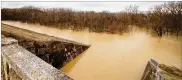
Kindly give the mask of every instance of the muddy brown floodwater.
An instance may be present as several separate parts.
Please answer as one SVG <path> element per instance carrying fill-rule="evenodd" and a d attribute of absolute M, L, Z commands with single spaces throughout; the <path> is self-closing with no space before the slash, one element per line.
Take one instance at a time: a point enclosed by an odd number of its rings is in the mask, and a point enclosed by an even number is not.
<path fill-rule="evenodd" d="M 71 77 L 76 80 L 140 80 L 148 60 L 153 59 L 154 59 L 160 63 L 163 63 L 169 65 L 175 66 L 181 69 L 182 65 L 181 59 L 182 53 L 181 39 L 177 39 L 172 37 L 162 37 L 159 42 L 159 38 L 153 37 L 148 34 L 144 32 L 135 32 L 131 34 L 127 33 L 122 35 L 113 34 L 101 33 L 96 33 L 85 31 L 81 31 L 77 32 L 69 30 L 61 30 L 53 28 L 42 26 L 35 24 L 29 24 L 11 21 L 3 21 L 3 23 L 23 28 L 37 32 L 67 39 L 87 44 L 91 44 L 91 47 L 84 52 L 76 58 L 61 69 L 60 70 L 64 72 Z"/>

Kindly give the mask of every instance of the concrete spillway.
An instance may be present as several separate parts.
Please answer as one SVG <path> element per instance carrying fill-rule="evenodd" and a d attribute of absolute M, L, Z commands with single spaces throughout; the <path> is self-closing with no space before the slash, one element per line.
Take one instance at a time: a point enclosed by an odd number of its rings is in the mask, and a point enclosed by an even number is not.
<path fill-rule="evenodd" d="M 18 40 L 18 45 L 22 46 L 22 47 L 40 58 L 49 64 L 51 64 L 55 63 L 56 58 L 60 58 L 62 59 L 58 59 L 62 62 L 58 62 L 60 66 L 59 67 L 59 68 L 62 67 L 73 59 L 75 58 L 88 48 L 89 48 L 90 45 L 87 45 L 80 43 L 56 37 L 43 34 L 38 33 L 24 29 L 19 28 L 12 26 L 4 24 L 2 24 L 2 30 L 3 38 L 11 37 L 17 40 Z M 57 54 L 55 57 L 54 55 L 55 52 L 58 53 L 62 54 L 64 56 L 57 57 Z M 51 57 L 52 54 L 54 57 Z M 4 46 L 4 44 L 1 45 Z M 5 49 L 4 47 L 3 49 Z M 56 68 L 58 68 L 57 66 Z"/>

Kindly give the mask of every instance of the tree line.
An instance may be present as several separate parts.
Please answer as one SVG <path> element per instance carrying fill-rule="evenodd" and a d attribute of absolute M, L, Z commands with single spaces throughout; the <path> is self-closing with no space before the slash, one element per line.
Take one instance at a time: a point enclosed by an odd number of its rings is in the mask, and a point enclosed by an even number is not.
<path fill-rule="evenodd" d="M 41 25 L 52 26 L 53 26 L 57 28 L 66 29 L 79 30 L 88 29 L 89 31 L 98 32 L 120 33 L 126 32 L 131 30 L 132 26 L 136 26 L 140 28 L 144 28 L 153 32 L 159 36 L 172 34 L 173 35 L 182 35 L 182 1 L 177 1 L 179 2 L 167 2 L 161 5 L 157 5 L 153 6 L 149 11 L 143 12 L 139 11 L 138 8 L 139 6 L 136 5 L 132 5 L 128 7 L 126 7 L 125 11 L 117 12 L 101 11 L 103 12 L 85 11 L 78 11 L 66 8 L 40 8 L 31 6 L 27 6 L 20 8 L 15 8 L 11 9 L 9 8 L 5 8 L 1 9 L 1 15 L 2 20 L 9 20 L 25 22 L 30 23 L 37 23 Z"/>

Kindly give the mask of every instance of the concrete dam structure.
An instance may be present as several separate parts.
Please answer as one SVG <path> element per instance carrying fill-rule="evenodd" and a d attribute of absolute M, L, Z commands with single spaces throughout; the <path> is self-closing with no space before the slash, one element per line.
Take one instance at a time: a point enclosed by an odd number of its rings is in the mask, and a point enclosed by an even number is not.
<path fill-rule="evenodd" d="M 52 34 L 44 35 L 47 33 L 41 34 L 42 33 L 50 30 L 40 29 L 38 29 L 42 31 L 33 32 L 37 30 L 27 29 L 34 26 L 27 26 L 29 28 L 22 29 L 26 27 L 24 24 L 22 27 L 14 27 L 17 25 L 13 24 L 8 25 L 6 24 L 2 24 L 2 32 L 1 37 L 2 35 L 1 65 L 2 63 L 1 72 L 2 74 L 1 79 L 4 80 L 74 80 L 72 79 L 79 80 L 95 80 L 92 72 L 102 72 L 105 65 L 108 71 L 107 67 L 110 66 L 117 65 L 116 68 L 117 72 L 109 72 L 99 73 L 108 80 L 112 80 L 112 79 L 108 77 L 116 78 L 114 80 L 120 80 L 124 79 L 129 80 L 136 80 L 134 79 L 141 80 L 181 80 L 182 76 L 181 74 L 181 70 L 173 66 L 169 66 L 164 64 L 159 64 L 160 60 L 155 59 L 150 59 L 146 65 L 138 64 L 144 66 L 145 66 L 144 70 L 139 70 L 144 74 L 138 75 L 142 78 L 131 78 L 133 79 L 124 78 L 126 75 L 123 76 L 122 71 L 124 74 L 129 73 L 129 77 L 133 77 L 133 73 L 129 71 L 135 71 L 127 65 L 123 65 L 122 61 L 126 61 L 118 54 L 117 56 L 117 50 L 110 47 L 108 48 L 104 46 L 112 46 L 114 41 L 110 40 L 112 45 L 105 45 L 108 41 L 101 44 L 105 44 L 100 46 L 97 45 L 101 42 L 96 43 L 97 47 L 93 43 L 92 46 L 72 41 L 64 39 L 58 37 L 66 35 L 64 33 L 60 33 L 55 30 L 51 30 L 56 32 L 54 36 L 48 36 Z M 62 69 L 69 66 L 71 64 L 80 64 L 82 61 L 88 64 L 79 65 L 75 65 L 77 69 L 74 75 L 77 74 L 82 76 L 79 78 L 71 75 Z M 123 53 L 128 54 L 126 51 L 131 49 L 125 48 L 118 48 L 119 53 Z M 120 63 L 113 64 L 114 63 L 113 59 L 117 59 L 123 59 L 118 62 Z M 84 58 L 80 59 L 81 55 L 86 53 L 92 55 L 88 55 Z M 135 52 L 132 56 L 140 57 L 139 53 Z M 118 72 L 120 78 L 116 79 L 117 76 L 111 75 Z M 107 58 L 112 64 L 107 65 L 101 63 L 108 63 Z M 121 41 L 121 45 L 126 46 L 125 42 Z M 129 39 L 125 40 L 130 43 L 133 42 Z M 97 80 L 102 80 L 105 78 L 97 78 Z M 110 73 L 106 78 L 105 73 Z M 98 73 L 94 76 L 100 77 Z M 133 60 L 128 64 L 133 64 Z M 72 67 L 70 71 L 75 71 Z M 128 67 L 129 70 L 123 71 Z M 85 71 L 90 71 L 90 72 L 82 73 Z M 102 48 L 105 52 L 100 51 Z M 101 53 L 105 53 L 106 55 L 103 54 L 99 56 Z M 83 35 L 80 36 L 79 39 L 83 37 Z M 117 46 L 118 42 L 117 43 L 113 46 Z M 109 38 L 113 38 L 111 35 Z M 97 42 L 100 39 L 96 39 Z M 98 48 L 95 50 L 94 52 L 94 48 Z M 111 53 L 115 53 L 114 54 L 109 55 Z M 137 53 L 139 55 L 133 55 Z M 57 70 L 61 68 L 61 71 Z M 98 56 L 99 59 L 95 58 Z M 92 36 L 89 36 L 89 40 L 90 38 Z M 112 48 L 111 50 L 106 50 Z M 119 66 L 119 64 L 122 65 L 123 66 Z M 104 41 L 101 39 L 102 42 Z M 75 61 L 80 60 L 77 62 Z M 62 32 L 64 31 L 59 31 Z M 106 39 L 108 38 L 103 38 Z M 123 46 L 118 46 L 121 47 Z M 93 67 L 94 64 L 94 69 Z"/>
<path fill-rule="evenodd" d="M 80 43 L 56 37 L 38 33 L 24 29 L 19 28 L 5 24 L 2 24 L 2 49 L 1 53 L 2 58 L 1 63 L 2 64 L 1 71 L 3 80 L 54 80 L 72 80 L 72 78 L 71 78 L 58 70 L 58 69 L 62 67 L 66 64 L 68 63 L 90 47 L 90 45 L 87 45 Z"/>

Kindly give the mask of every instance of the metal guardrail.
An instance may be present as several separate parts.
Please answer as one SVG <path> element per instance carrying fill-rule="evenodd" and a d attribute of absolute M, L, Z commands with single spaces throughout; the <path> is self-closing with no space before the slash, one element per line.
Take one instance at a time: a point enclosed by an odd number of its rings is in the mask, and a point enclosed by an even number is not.
<path fill-rule="evenodd" d="M 168 80 L 168 79 L 164 77 L 164 76 L 159 73 L 158 66 L 159 66 L 158 62 L 152 59 L 149 61 L 148 62 L 145 69 L 141 80 Z"/>

